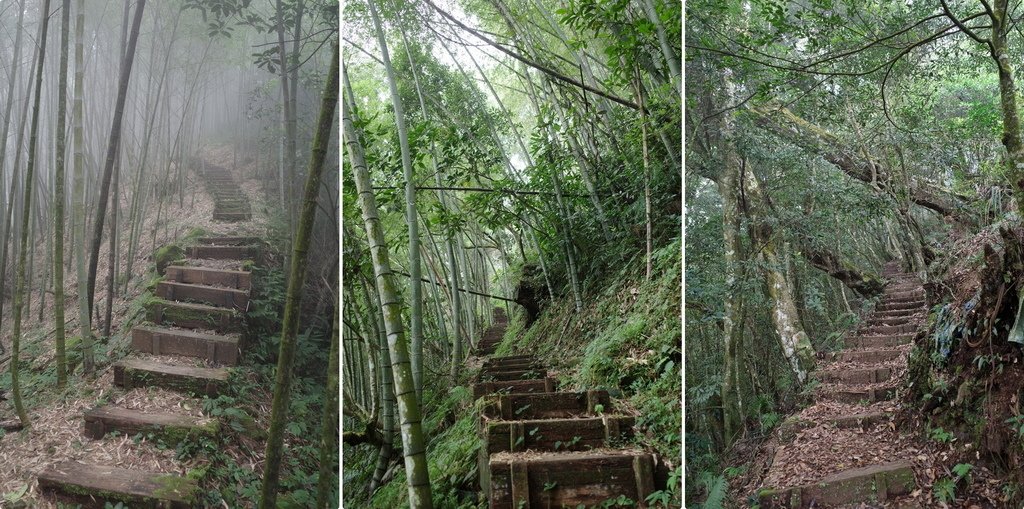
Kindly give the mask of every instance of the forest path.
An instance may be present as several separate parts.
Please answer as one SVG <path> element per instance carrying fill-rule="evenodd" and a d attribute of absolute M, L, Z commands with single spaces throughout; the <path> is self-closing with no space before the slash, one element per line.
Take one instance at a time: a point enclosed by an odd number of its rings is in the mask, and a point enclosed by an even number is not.
<path fill-rule="evenodd" d="M 907 358 L 914 335 L 926 318 L 925 294 L 921 281 L 913 274 L 901 273 L 895 264 L 888 264 L 882 274 L 888 281 L 881 301 L 857 333 L 847 338 L 845 350 L 829 354 L 828 363 L 820 367 L 815 376 L 820 383 L 816 389 L 815 403 L 784 423 L 780 431 L 783 444 L 777 447 L 774 458 L 763 483 L 768 488 L 759 493 L 761 507 L 807 508 L 812 507 L 833 507 L 867 503 L 882 503 L 912 492 L 917 486 L 913 462 L 922 454 L 913 437 L 903 433 L 892 421 L 898 405 L 893 399 L 906 374 Z"/>
<path fill-rule="evenodd" d="M 114 364 L 113 383 L 127 391 L 134 388 L 159 388 L 183 393 L 193 397 L 216 397 L 228 381 L 229 366 L 237 366 L 252 282 L 248 266 L 259 257 L 259 238 L 217 236 L 198 239 L 198 245 L 189 247 L 185 257 L 162 269 L 164 278 L 156 285 L 156 297 L 146 304 L 147 322 L 132 329 L 132 355 Z M 118 459 L 119 465 L 95 464 L 67 461 L 51 465 L 37 475 L 40 490 L 54 495 L 58 501 L 71 501 L 89 508 L 103 508 L 106 502 L 152 507 L 188 508 L 196 506 L 199 494 L 198 480 L 178 473 L 152 472 L 129 467 L 134 463 L 131 458 Z M 189 438 L 203 437 L 217 439 L 220 427 L 218 420 L 183 411 L 168 412 L 142 408 L 128 408 L 99 401 L 95 407 L 83 414 L 84 433 L 89 439 L 102 440 L 113 432 L 159 442 L 172 448 Z M 240 199 L 239 185 L 228 169 L 214 165 L 204 165 L 203 179 L 216 204 L 214 219 L 218 221 L 246 221 L 252 218 L 248 203 Z M 195 399 L 189 408 L 202 408 L 202 402 Z"/>
<path fill-rule="evenodd" d="M 474 398 L 486 397 L 481 410 L 479 430 L 482 440 L 479 458 L 480 484 L 489 499 L 489 508 L 496 509 L 594 506 L 624 497 L 633 501 L 631 507 L 646 507 L 644 501 L 653 490 L 654 456 L 646 452 L 622 446 L 633 433 L 634 417 L 614 415 L 608 392 L 603 390 L 576 392 L 555 391 L 556 380 L 549 376 L 545 365 L 532 355 L 492 357 L 506 330 L 507 320 L 503 310 L 496 308 L 494 324 L 484 334 L 478 346 L 478 355 L 486 357 L 473 390 Z"/>

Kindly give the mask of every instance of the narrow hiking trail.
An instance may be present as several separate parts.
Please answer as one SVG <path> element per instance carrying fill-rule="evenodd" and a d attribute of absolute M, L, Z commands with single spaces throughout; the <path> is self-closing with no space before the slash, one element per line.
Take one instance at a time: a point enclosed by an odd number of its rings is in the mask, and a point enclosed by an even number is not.
<path fill-rule="evenodd" d="M 607 390 L 591 390 L 580 392 L 556 391 L 557 383 L 540 360 L 530 355 L 493 357 L 497 345 L 502 341 L 507 325 L 507 317 L 501 308 L 494 309 L 494 325 L 487 329 L 477 347 L 477 354 L 485 359 L 473 389 L 474 399 L 487 398 L 481 410 L 479 430 L 482 441 L 479 457 L 480 487 L 488 497 L 490 509 L 533 509 L 571 507 L 617 507 L 619 502 L 628 507 L 646 507 L 644 500 L 653 491 L 655 458 L 651 453 L 623 446 L 633 434 L 634 417 L 615 414 Z"/>
<path fill-rule="evenodd" d="M 198 239 L 198 245 L 190 246 L 185 257 L 165 268 L 164 277 L 157 285 L 154 298 L 146 306 L 146 323 L 136 326 L 131 333 L 131 355 L 113 365 L 113 384 L 127 391 L 137 388 L 159 391 L 175 391 L 197 399 L 181 406 L 181 411 L 163 411 L 146 408 L 130 408 L 102 401 L 82 415 L 84 436 L 92 440 L 110 440 L 114 431 L 123 436 L 139 435 L 173 448 L 187 438 L 202 436 L 216 439 L 219 432 L 219 421 L 198 414 L 202 396 L 215 397 L 227 384 L 230 367 L 237 365 L 243 344 L 244 322 L 252 285 L 252 274 L 247 269 L 249 262 L 259 260 L 259 240 L 253 237 L 213 236 Z M 123 502 L 132 506 L 186 508 L 195 507 L 199 489 L 198 480 L 179 472 L 157 472 L 136 468 L 124 468 L 140 461 L 119 457 L 116 462 L 102 464 L 68 461 L 52 464 L 37 474 L 39 489 L 57 500 L 79 503 L 87 508 L 104 507 L 106 501 Z M 230 170 L 209 164 L 202 176 L 216 203 L 214 219 L 220 221 L 247 221 L 251 219 L 251 210 Z"/>
<path fill-rule="evenodd" d="M 895 399 L 898 388 L 905 384 L 907 359 L 913 338 L 926 318 L 925 292 L 917 275 L 901 273 L 895 264 L 887 264 L 882 274 L 888 281 L 881 301 L 859 331 L 846 339 L 846 349 L 831 354 L 815 375 L 820 384 L 816 389 L 814 404 L 787 420 L 780 430 L 781 444 L 777 447 L 759 496 L 761 507 L 809 508 L 814 507 L 859 507 L 890 502 L 919 489 L 920 464 L 928 461 L 927 454 L 913 436 L 893 421 L 899 406 Z"/>

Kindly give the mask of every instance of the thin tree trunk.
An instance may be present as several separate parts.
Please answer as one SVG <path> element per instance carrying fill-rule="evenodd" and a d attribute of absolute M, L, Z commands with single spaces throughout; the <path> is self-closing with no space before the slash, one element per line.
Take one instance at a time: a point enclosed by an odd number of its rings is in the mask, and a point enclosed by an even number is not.
<path fill-rule="evenodd" d="M 99 252 L 102 241 L 105 216 L 110 190 L 111 178 L 114 164 L 119 147 L 126 95 L 131 74 L 141 21 L 145 6 L 146 0 L 138 0 L 126 51 L 120 67 L 118 91 L 112 124 L 109 137 L 103 174 L 100 186 L 100 195 L 97 204 L 97 216 L 93 226 L 93 235 L 91 243 L 91 254 L 89 262 L 88 287 L 88 299 L 90 314 L 93 308 L 93 301 Z"/>
<path fill-rule="evenodd" d="M 340 52 L 337 40 L 334 45 L 332 62 L 323 93 L 319 117 L 305 186 L 304 201 L 299 224 L 293 243 L 290 272 L 282 328 L 282 333 L 275 385 L 270 428 L 266 452 L 266 459 L 260 504 L 260 509 L 272 509 L 276 507 L 279 470 L 283 454 L 283 441 L 287 417 L 303 290 L 308 259 L 307 254 L 311 240 L 311 234 L 314 222 L 324 163 L 326 159 L 338 96 L 338 63 Z"/>
<path fill-rule="evenodd" d="M 95 371 L 89 305 L 89 296 L 87 292 L 87 281 L 85 235 L 85 218 L 86 212 L 84 138 L 83 114 L 84 78 L 84 0 L 77 0 L 76 6 L 75 49 L 75 75 L 73 113 L 74 175 L 72 197 L 74 212 L 73 222 L 76 259 L 79 325 L 81 336 L 83 370 L 87 376 L 92 377 Z"/>
<path fill-rule="evenodd" d="M 316 509 L 328 509 L 330 481 L 332 476 L 332 466 L 336 457 L 333 453 L 336 446 L 338 430 L 337 421 L 338 398 L 339 386 L 338 382 L 339 354 L 339 306 L 335 305 L 335 315 L 332 321 L 332 330 L 328 364 L 325 398 L 321 429 L 320 454 L 320 465 L 317 489 L 317 500 L 315 505 Z"/>

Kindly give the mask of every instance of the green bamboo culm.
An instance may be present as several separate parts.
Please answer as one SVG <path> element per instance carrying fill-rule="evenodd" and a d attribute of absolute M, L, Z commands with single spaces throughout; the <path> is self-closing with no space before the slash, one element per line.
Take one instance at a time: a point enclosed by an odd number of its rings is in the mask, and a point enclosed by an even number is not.
<path fill-rule="evenodd" d="M 331 465 L 332 465 L 331 457 L 335 452 L 338 430 L 337 423 L 338 397 L 340 390 L 338 377 L 339 361 L 339 315 L 340 305 L 336 304 L 333 322 L 330 348 L 329 353 L 329 360 L 322 427 L 319 476 L 318 483 L 316 509 L 328 509 L 330 494 Z"/>
<path fill-rule="evenodd" d="M 352 98 L 348 96 L 342 110 L 344 137 L 348 152 L 370 250 L 385 327 L 398 407 L 410 509 L 432 509 L 431 490 L 421 412 L 415 391 L 408 343 L 403 326 L 400 300 L 376 203 L 372 182 L 351 115 L 353 109 Z"/>
<path fill-rule="evenodd" d="M 55 345 L 56 353 L 57 385 L 62 388 L 66 386 L 67 378 L 65 343 L 64 276 L 65 166 L 67 95 L 68 53 L 71 0 L 63 0 L 62 5 L 58 99 L 54 213 L 54 276 L 53 280 L 54 292 Z"/>
<path fill-rule="evenodd" d="M 19 380 L 19 363 L 22 310 L 25 288 L 28 236 L 34 173 L 36 159 L 35 155 L 38 138 L 38 126 L 44 58 L 45 58 L 50 0 L 45 0 L 41 11 L 40 44 L 35 80 L 35 88 L 26 173 L 25 192 L 23 202 L 21 240 L 18 262 L 14 300 L 14 322 L 12 336 L 11 376 L 13 396 L 16 412 L 22 425 L 27 428 L 30 424 L 22 399 Z"/>
<path fill-rule="evenodd" d="M 332 62 L 323 93 L 321 105 L 304 192 L 304 201 L 298 228 L 293 244 L 280 347 L 272 407 L 271 424 L 267 446 L 260 505 L 260 509 L 275 509 L 283 447 L 283 436 L 287 420 L 292 374 L 299 322 L 300 307 L 307 265 L 307 254 L 317 206 L 317 198 L 320 191 L 322 172 L 327 155 L 338 98 L 340 47 L 338 39 L 334 42 Z"/>

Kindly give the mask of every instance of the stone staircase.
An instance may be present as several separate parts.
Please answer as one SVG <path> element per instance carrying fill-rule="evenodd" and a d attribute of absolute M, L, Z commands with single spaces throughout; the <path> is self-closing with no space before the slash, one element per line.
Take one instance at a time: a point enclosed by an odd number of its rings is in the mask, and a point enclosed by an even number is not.
<path fill-rule="evenodd" d="M 206 186 L 213 196 L 215 205 L 214 214 L 214 220 L 223 221 L 246 221 L 251 220 L 252 214 L 250 200 L 240 190 L 240 186 L 229 169 L 215 164 L 206 163 L 205 170 L 202 175 L 206 182 Z"/>
<path fill-rule="evenodd" d="M 623 444 L 633 435 L 634 418 L 615 414 L 607 391 L 564 392 L 556 390 L 556 381 L 541 362 L 532 355 L 493 357 L 494 351 L 504 335 L 507 319 L 502 309 L 496 309 L 494 325 L 486 331 L 478 346 L 478 354 L 486 357 L 473 390 L 475 398 L 485 398 L 481 411 L 479 429 L 482 443 L 478 459 L 481 489 L 488 496 L 491 509 L 520 509 L 556 507 L 593 507 L 623 496 L 635 503 L 629 507 L 646 507 L 644 500 L 653 491 L 655 456 L 644 451 L 624 448 Z"/>
<path fill-rule="evenodd" d="M 882 273 L 888 282 L 881 301 L 856 334 L 846 339 L 846 349 L 830 354 L 815 376 L 819 383 L 815 393 L 815 403 L 784 423 L 779 431 L 784 444 L 778 447 L 764 483 L 771 488 L 761 490 L 758 497 L 762 508 L 840 507 L 854 504 L 881 503 L 909 493 L 916 488 L 913 460 L 918 452 L 891 422 L 898 405 L 893 400 L 905 374 L 907 354 L 918 327 L 926 318 L 925 292 L 916 275 L 901 273 L 895 264 L 888 264 Z"/>
<path fill-rule="evenodd" d="M 134 355 L 113 364 L 113 383 L 126 390 L 138 387 L 157 387 L 198 397 L 217 395 L 227 382 L 230 368 L 238 364 L 244 315 L 247 309 L 252 282 L 251 272 L 243 269 L 245 260 L 258 259 L 258 239 L 246 237 L 210 237 L 198 239 L 198 244 L 188 250 L 188 258 L 166 269 L 164 278 L 155 289 L 156 298 L 147 305 L 147 323 L 133 328 L 131 344 Z M 68 461 L 49 466 L 37 475 L 40 491 L 53 496 L 57 501 L 82 504 L 85 508 L 103 508 L 107 502 L 121 502 L 131 507 L 187 508 L 196 507 L 199 487 L 197 480 L 175 473 L 141 471 L 115 466 Z M 173 447 L 187 438 L 201 436 L 215 437 L 219 431 L 219 422 L 213 419 L 170 412 L 147 411 L 101 404 L 83 414 L 84 436 L 94 440 L 104 440 L 112 432 L 133 436 L 140 433 Z M 201 409 L 201 402 L 196 401 L 192 407 Z M 236 220 L 234 215 L 220 220 Z"/>

